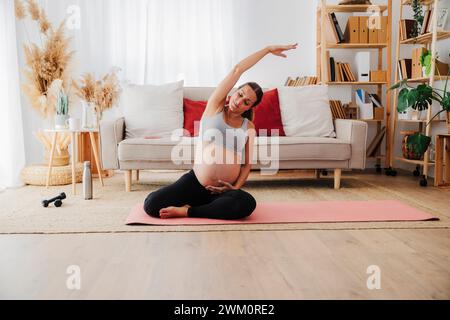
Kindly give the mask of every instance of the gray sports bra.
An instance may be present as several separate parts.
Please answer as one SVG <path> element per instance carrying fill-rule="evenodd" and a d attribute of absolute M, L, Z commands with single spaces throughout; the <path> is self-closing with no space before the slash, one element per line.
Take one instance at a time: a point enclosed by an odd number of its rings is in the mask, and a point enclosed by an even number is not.
<path fill-rule="evenodd" d="M 225 121 L 224 117 L 224 113 L 223 111 L 207 118 L 206 116 L 200 121 L 199 136 L 202 141 L 213 142 L 218 145 L 224 146 L 229 149 L 241 154 L 241 162 L 245 157 L 245 147 L 247 140 L 248 119 L 244 118 L 241 128 L 235 128 L 228 125 Z"/>

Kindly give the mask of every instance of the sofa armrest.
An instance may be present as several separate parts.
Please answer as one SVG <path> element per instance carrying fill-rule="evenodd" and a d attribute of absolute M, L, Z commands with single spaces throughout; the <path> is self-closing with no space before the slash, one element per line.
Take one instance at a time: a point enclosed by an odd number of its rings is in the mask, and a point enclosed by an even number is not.
<path fill-rule="evenodd" d="M 99 128 L 100 138 L 101 153 L 102 167 L 104 169 L 119 169 L 118 152 L 118 145 L 124 138 L 125 120 L 123 117 L 115 120 L 108 120 L 100 122 L 100 130 Z"/>
<path fill-rule="evenodd" d="M 335 119 L 335 129 L 337 137 L 336 138 L 344 140 L 351 144 L 351 158 L 349 162 L 349 168 L 356 169 L 364 169 L 366 164 L 366 149 L 368 126 L 366 122 L 356 120 L 340 119 Z"/>

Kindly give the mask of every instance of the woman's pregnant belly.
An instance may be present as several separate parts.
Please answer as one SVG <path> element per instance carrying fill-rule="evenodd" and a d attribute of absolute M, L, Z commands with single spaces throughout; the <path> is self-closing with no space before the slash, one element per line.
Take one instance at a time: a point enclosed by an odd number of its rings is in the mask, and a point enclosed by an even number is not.
<path fill-rule="evenodd" d="M 222 186 L 218 181 L 221 180 L 234 184 L 239 176 L 241 167 L 239 154 L 233 150 L 228 149 L 225 147 L 211 143 L 201 148 L 196 148 L 195 161 L 193 169 L 199 182 L 204 186 Z"/>

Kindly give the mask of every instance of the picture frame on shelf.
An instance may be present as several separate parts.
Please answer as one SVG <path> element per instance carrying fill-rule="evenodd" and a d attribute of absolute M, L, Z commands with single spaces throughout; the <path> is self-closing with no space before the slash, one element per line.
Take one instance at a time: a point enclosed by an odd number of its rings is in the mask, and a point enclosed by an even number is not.
<path fill-rule="evenodd" d="M 445 31 L 448 14 L 449 8 L 439 8 L 437 18 L 437 31 Z"/>

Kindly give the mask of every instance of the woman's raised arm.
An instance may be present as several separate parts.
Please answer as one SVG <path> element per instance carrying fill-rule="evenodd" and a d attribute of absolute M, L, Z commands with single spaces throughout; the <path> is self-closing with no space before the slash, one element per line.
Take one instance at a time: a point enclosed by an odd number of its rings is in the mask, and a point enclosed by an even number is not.
<path fill-rule="evenodd" d="M 204 115 L 211 116 L 219 112 L 223 109 L 227 95 L 233 88 L 238 81 L 242 74 L 252 67 L 269 53 L 286 58 L 286 56 L 283 52 L 287 50 L 296 49 L 297 44 L 292 45 L 278 46 L 269 46 L 251 55 L 238 63 L 213 92 L 209 99 L 205 110 Z"/>

